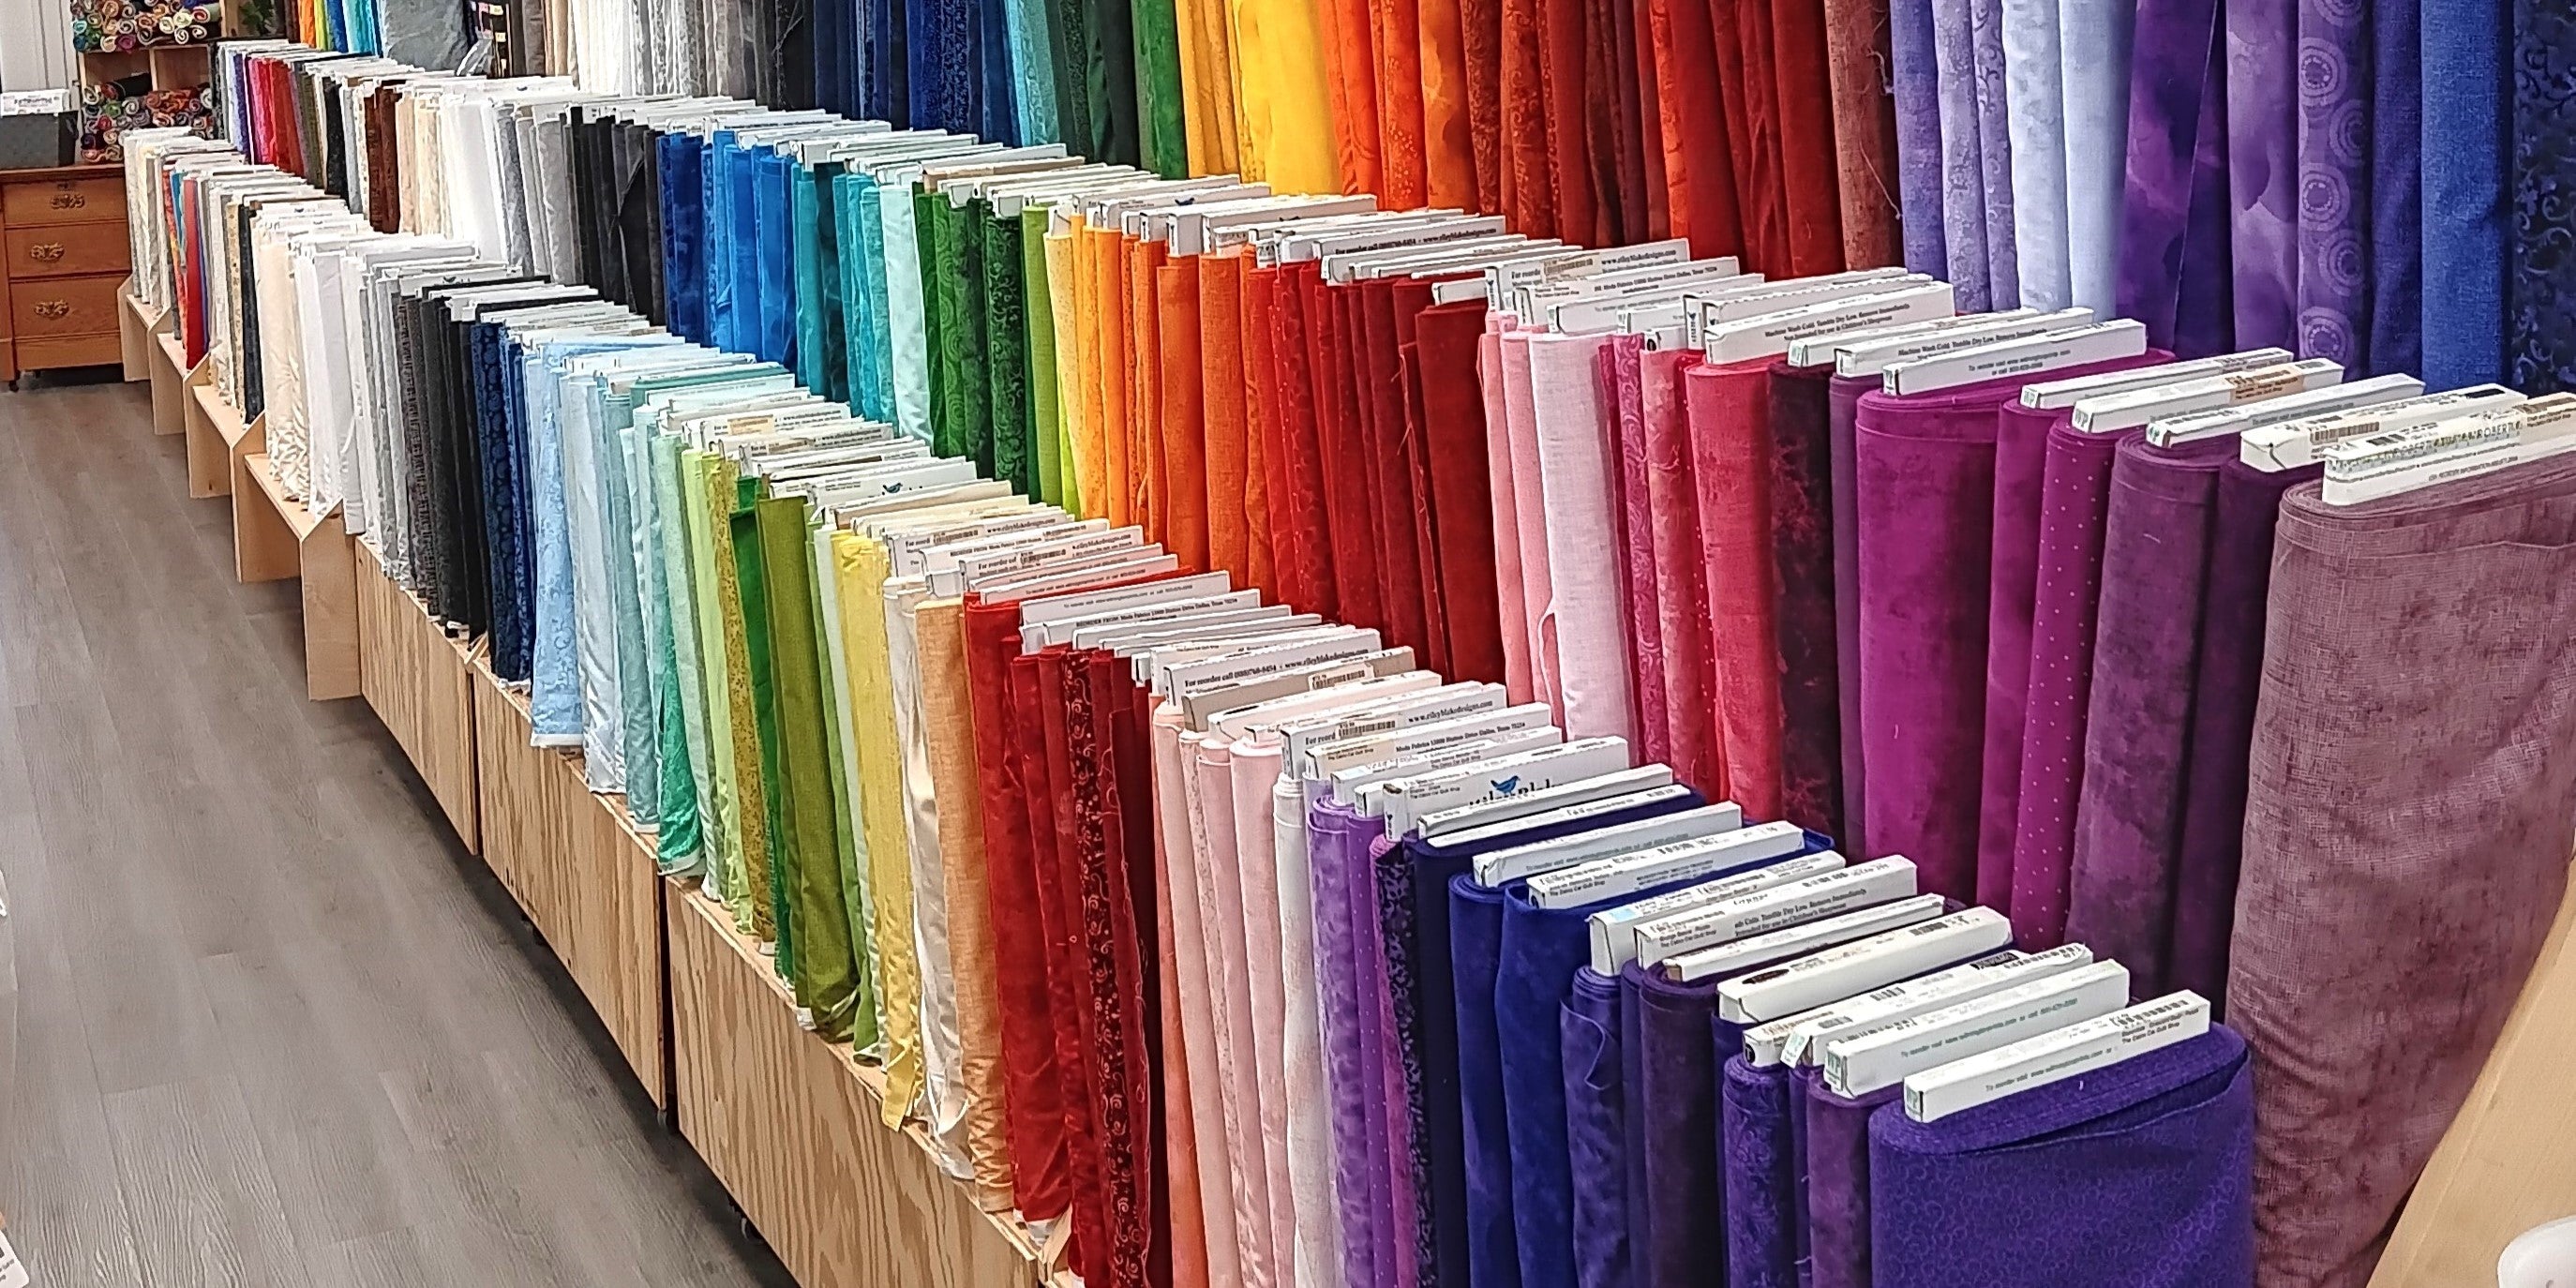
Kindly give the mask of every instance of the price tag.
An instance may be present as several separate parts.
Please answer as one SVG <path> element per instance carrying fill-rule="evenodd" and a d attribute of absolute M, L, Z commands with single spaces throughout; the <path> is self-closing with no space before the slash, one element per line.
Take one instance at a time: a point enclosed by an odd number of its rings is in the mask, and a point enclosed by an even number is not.
<path fill-rule="evenodd" d="M 25 1265 L 16 1255 L 4 1235 L 0 1235 L 0 1288 L 26 1288 L 31 1282 L 31 1275 Z"/>

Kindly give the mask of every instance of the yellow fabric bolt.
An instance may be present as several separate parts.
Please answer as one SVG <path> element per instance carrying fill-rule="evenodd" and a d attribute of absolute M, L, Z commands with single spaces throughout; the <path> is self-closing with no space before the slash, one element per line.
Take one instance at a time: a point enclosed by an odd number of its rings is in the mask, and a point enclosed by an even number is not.
<path fill-rule="evenodd" d="M 887 641 L 881 606 L 890 563 L 883 545 L 853 533 L 836 531 L 832 537 L 843 632 L 851 670 L 850 710 L 858 752 L 869 884 L 877 942 L 886 1092 L 881 1114 L 887 1127 L 900 1127 L 921 1091 L 923 1071 L 919 1029 L 920 986 L 913 942 L 911 883 Z"/>

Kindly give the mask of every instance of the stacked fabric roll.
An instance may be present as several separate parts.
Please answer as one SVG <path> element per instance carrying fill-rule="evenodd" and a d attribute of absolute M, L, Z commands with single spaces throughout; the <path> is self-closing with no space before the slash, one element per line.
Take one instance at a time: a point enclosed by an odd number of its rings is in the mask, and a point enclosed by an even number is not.
<path fill-rule="evenodd" d="M 2564 885 L 2566 703 L 2547 655 L 2564 400 L 2374 376 L 2274 347 L 2177 361 L 2142 323 L 2079 307 L 1963 313 L 1960 286 L 1893 268 L 1765 277 L 1682 236 L 1592 251 L 1469 211 L 1392 211 L 1222 174 L 1188 180 L 1031 146 L 719 100 L 636 100 L 249 47 L 228 52 L 226 115 L 248 156 L 156 146 L 134 188 L 188 346 L 268 432 L 293 482 L 529 695 L 538 742 L 565 747 L 775 959 L 818 1031 L 884 1066 L 892 1118 L 915 1118 L 989 1205 L 1071 1224 L 1076 1269 L 1115 1283 L 1691 1283 L 1723 1264 L 1743 1283 L 2221 1283 L 2266 1280 L 2351 1283 L 2485 1055 Z M 1949 1115 L 1961 1087 L 2069 1042 L 2182 1039 Z M 1994 1050 L 1881 1048 L 2068 988 L 2093 1001 Z M 2432 1045 L 2409 1044 L 2406 1112 L 2363 1115 L 2385 1043 L 2352 1035 L 2394 1006 Z M 2079 1175 L 2114 1198 L 2069 1211 L 2028 1197 Z"/>

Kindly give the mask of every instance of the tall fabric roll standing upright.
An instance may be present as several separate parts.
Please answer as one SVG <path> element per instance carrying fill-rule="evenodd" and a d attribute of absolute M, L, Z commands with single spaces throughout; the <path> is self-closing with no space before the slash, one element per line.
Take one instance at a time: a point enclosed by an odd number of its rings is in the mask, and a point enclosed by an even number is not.
<path fill-rule="evenodd" d="M 2015 191 L 2003 26 L 2006 18 L 2002 0 L 1971 0 L 1972 60 L 1990 308 L 2003 309 L 2019 306 L 2019 281 L 2014 217 Z"/>
<path fill-rule="evenodd" d="M 2228 176 L 2224 166 L 2203 166 L 2204 158 L 2226 156 L 2223 35 L 2214 0 L 2141 0 L 2131 67 L 2131 96 L 2125 143 L 2127 162 L 2125 217 L 2121 236 L 2120 313 L 2146 322 L 2150 342 L 2190 357 L 2225 351 L 2223 336 L 2233 330 L 2232 308 L 2227 305 L 2229 269 Z"/>
<path fill-rule="evenodd" d="M 2367 12 L 2332 0 L 2302 0 L 2298 12 L 2299 85 L 2298 174 L 2298 355 L 2335 360 L 2351 369 L 2367 369 L 2370 359 L 2370 50 Z"/>
<path fill-rule="evenodd" d="M 2417 373 L 2423 365 L 2422 113 L 2419 0 L 2383 0 L 2371 7 L 2373 70 L 2371 197 L 2372 348 L 2369 373 Z"/>
<path fill-rule="evenodd" d="M 1832 94 L 1844 259 L 1850 268 L 1879 267 L 1903 262 L 1904 245 L 1899 220 L 1901 205 L 1895 122 L 1886 68 L 1891 65 L 1889 8 L 1885 0 L 1826 0 L 1824 11 L 1826 54 Z"/>
<path fill-rule="evenodd" d="M 1904 264 L 1911 271 L 1946 277 L 1948 270 L 1946 195 L 1937 31 L 1931 0 L 1890 0 L 1890 51 Z"/>
<path fill-rule="evenodd" d="M 2513 78 L 2508 60 L 2515 45 L 2511 0 L 2464 0 L 2421 7 L 2418 49 L 2422 58 L 2419 157 L 2421 168 L 2422 280 L 2439 286 L 2422 294 L 2421 334 L 2423 371 L 2429 389 L 2503 380 L 2510 158 L 2515 147 Z"/>
<path fill-rule="evenodd" d="M 2135 0 L 2061 0 L 2059 9 L 2062 88 L 2065 98 L 2065 133 L 2071 302 L 2109 316 L 2117 310 L 2121 220 L 2125 193 L 2125 156 Z"/>
<path fill-rule="evenodd" d="M 2576 16 L 2553 4 L 2517 0 L 2514 27 L 2514 83 L 2511 270 L 2507 296 L 2507 382 L 2534 395 L 2576 387 L 2576 327 L 2569 323 L 2569 305 L 2576 275 L 2550 213 L 2559 194 L 2576 180 L 2576 159 L 2571 159 L 2565 140 L 2576 126 L 2576 105 L 2567 100 L 2562 89 L 2576 73 Z"/>
<path fill-rule="evenodd" d="M 1793 368 L 1783 359 L 1770 369 L 1770 550 L 1775 591 L 1774 660 L 1781 692 L 1780 817 L 1825 834 L 1841 837 L 1843 800 L 1839 662 L 1835 570 L 1837 559 L 1829 399 L 1830 367 Z"/>
<path fill-rule="evenodd" d="M 2294 0 L 2239 0 L 2224 7 L 2227 66 L 2231 239 L 2236 337 L 2240 345 L 2290 348 L 2295 344 L 2297 271 L 2296 44 Z"/>
<path fill-rule="evenodd" d="M 1994 306 L 1991 288 L 1985 176 L 1976 82 L 1976 39 L 1972 9 L 1978 0 L 1931 0 L 1938 91 L 1938 135 L 1940 146 L 1941 207 L 1947 256 L 1945 276 L 1955 288 L 1958 308 L 1967 312 L 1983 312 Z"/>
<path fill-rule="evenodd" d="M 2033 597 L 2040 547 L 2042 487 L 2050 437 L 2067 414 L 2023 409 L 2015 401 L 1999 408 L 1987 625 L 1987 651 L 1981 791 L 1976 871 L 1976 903 L 2008 910 L 2031 655 Z"/>
<path fill-rule="evenodd" d="M 2315 484 L 2293 487 L 2282 502 L 2251 759 L 2242 876 L 2228 990 L 2231 1020 L 2257 1053 L 2255 1186 L 2261 1283 L 2345 1287 L 2365 1283 L 2391 1220 L 2474 1081 L 2545 939 L 2566 882 L 2576 775 L 2576 658 L 2548 642 L 2564 629 L 2563 587 L 2576 566 L 2566 501 L 2576 494 L 2576 464 L 2562 458 L 2352 506 L 2326 507 Z M 2352 1025 L 2356 1013 L 2383 1017 L 2370 1027 Z"/>
<path fill-rule="evenodd" d="M 2002 31 L 2014 201 L 2012 209 L 2019 304 L 2050 311 L 2065 308 L 2071 301 L 2067 219 L 2064 107 L 2057 0 L 2005 0 Z"/>
<path fill-rule="evenodd" d="M 1775 623 L 1777 596 L 1771 553 L 1770 362 L 1693 365 L 1684 376 L 1710 618 L 1712 669 L 1723 726 L 1728 793 L 1754 818 L 1780 818 L 1782 802 L 1782 712 Z"/>

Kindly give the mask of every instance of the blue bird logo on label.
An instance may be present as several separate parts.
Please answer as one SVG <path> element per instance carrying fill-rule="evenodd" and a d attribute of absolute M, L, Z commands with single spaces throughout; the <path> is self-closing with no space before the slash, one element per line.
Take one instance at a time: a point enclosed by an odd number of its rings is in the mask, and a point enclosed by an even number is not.
<path fill-rule="evenodd" d="M 1498 780 L 1492 780 L 1491 785 L 1497 794 L 1508 796 L 1516 792 L 1521 782 L 1521 776 L 1514 775 Z"/>
<path fill-rule="evenodd" d="M 888 483 L 883 485 L 883 493 L 889 495 L 899 493 L 902 489 L 901 483 Z"/>

